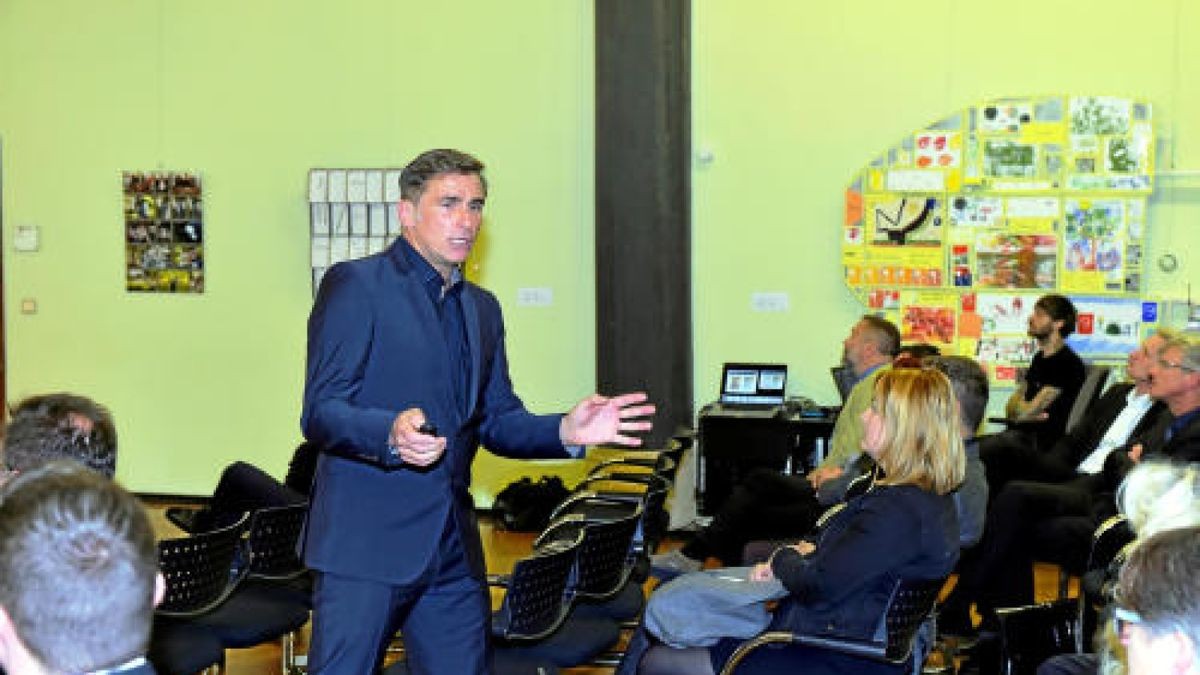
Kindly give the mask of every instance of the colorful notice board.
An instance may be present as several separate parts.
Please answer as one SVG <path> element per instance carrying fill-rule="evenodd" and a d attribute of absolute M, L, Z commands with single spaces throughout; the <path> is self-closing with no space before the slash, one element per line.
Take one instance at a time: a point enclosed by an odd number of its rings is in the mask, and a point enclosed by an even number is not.
<path fill-rule="evenodd" d="M 1003 381 L 1014 365 L 1027 363 L 1032 347 L 1023 333 L 1034 300 L 1043 293 L 1058 292 L 1074 298 L 1084 316 L 1072 342 L 1087 358 L 1118 359 L 1141 335 L 1143 242 L 1147 224 L 1146 202 L 1154 183 L 1154 137 L 1151 105 L 1144 101 L 1120 97 L 1055 95 L 989 100 L 950 115 L 902 139 L 859 171 L 846 190 L 842 245 L 845 281 L 870 310 L 886 312 L 901 328 L 905 340 L 931 342 L 950 352 L 975 355 L 992 366 L 993 375 Z"/>

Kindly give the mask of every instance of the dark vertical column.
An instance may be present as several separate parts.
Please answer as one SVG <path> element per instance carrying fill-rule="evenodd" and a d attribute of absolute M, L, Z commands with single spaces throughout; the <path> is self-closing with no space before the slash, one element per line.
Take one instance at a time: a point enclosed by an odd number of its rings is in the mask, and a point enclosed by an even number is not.
<path fill-rule="evenodd" d="M 680 425 L 692 425 L 692 371 L 690 211 L 690 0 L 596 0 L 596 273 L 597 295 L 597 379 L 600 392 L 646 389 L 659 406 L 656 428 L 647 445 L 658 448 Z"/>

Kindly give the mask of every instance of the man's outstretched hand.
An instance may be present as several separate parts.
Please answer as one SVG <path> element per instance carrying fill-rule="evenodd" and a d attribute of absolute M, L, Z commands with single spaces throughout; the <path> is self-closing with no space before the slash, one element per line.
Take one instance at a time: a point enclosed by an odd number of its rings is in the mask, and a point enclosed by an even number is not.
<path fill-rule="evenodd" d="M 638 437 L 627 434 L 647 432 L 652 429 L 652 422 L 647 418 L 655 414 L 655 406 L 647 402 L 647 395 L 642 391 L 610 397 L 594 394 L 582 400 L 564 416 L 560 425 L 560 438 L 565 445 L 600 445 L 607 444 L 627 446 L 641 446 L 642 440 Z"/>

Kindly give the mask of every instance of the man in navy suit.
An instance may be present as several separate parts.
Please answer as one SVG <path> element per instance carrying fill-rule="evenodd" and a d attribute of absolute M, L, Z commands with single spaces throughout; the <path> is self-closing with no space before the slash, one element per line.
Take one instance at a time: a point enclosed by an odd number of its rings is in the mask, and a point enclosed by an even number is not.
<path fill-rule="evenodd" d="M 390 637 L 401 628 L 413 673 L 489 673 L 488 639 L 490 601 L 485 587 L 483 554 L 468 488 L 471 462 L 480 442 L 495 453 L 515 457 L 578 457 L 587 444 L 640 445 L 629 433 L 648 431 L 654 408 L 642 393 L 587 397 L 565 415 L 534 415 L 527 411 L 509 381 L 500 306 L 493 295 L 463 278 L 462 267 L 479 233 L 486 193 L 482 162 L 456 150 L 431 150 L 415 158 L 401 173 L 399 213 L 403 236 L 383 253 L 333 266 L 324 277 L 308 323 L 308 356 L 302 425 L 306 438 L 323 446 L 314 481 L 304 544 L 304 560 L 317 574 L 309 667 L 314 674 L 374 673 Z"/>

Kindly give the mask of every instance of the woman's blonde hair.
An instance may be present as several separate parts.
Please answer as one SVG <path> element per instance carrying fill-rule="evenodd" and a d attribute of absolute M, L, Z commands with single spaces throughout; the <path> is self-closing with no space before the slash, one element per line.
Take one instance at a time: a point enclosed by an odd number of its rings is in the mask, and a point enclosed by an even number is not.
<path fill-rule="evenodd" d="M 940 495 L 947 494 L 961 484 L 965 471 L 965 458 L 958 405 L 948 378 L 943 373 L 931 368 L 893 368 L 881 373 L 875 384 L 873 408 L 882 417 L 885 434 L 884 447 L 879 453 L 878 462 L 885 475 L 880 484 L 912 484 Z"/>

